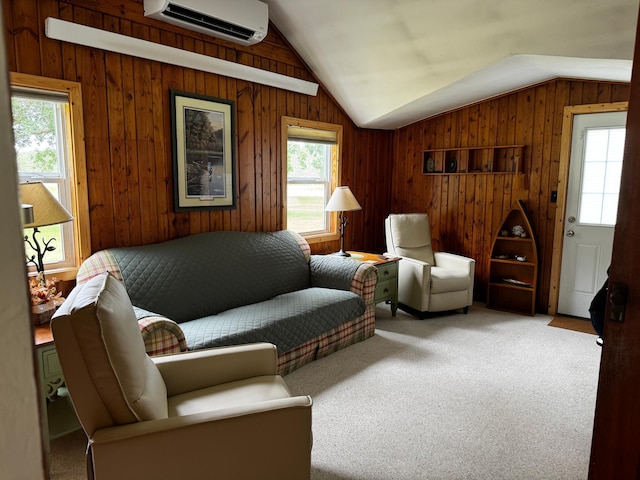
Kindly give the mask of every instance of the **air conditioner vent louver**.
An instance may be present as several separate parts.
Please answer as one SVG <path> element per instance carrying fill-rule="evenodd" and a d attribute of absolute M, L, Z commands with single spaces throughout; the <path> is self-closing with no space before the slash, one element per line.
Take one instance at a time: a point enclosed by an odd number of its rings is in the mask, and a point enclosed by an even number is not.
<path fill-rule="evenodd" d="M 267 35 L 269 23 L 268 5 L 260 0 L 144 0 L 144 15 L 149 17 L 181 27 L 244 45 L 253 45 L 265 39 Z"/>
<path fill-rule="evenodd" d="M 180 20 L 217 32 L 223 33 L 240 39 L 247 40 L 251 38 L 256 32 L 212 17 L 171 3 L 169 3 L 166 10 L 164 11 L 164 15 Z"/>

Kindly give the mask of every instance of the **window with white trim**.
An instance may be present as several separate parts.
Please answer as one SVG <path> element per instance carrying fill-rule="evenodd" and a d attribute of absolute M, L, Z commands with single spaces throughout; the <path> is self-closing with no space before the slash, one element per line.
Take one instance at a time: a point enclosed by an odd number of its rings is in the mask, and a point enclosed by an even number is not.
<path fill-rule="evenodd" d="M 69 165 L 66 141 L 68 126 L 68 98 L 64 95 L 59 95 L 35 90 L 15 89 L 12 93 L 12 111 L 14 123 L 14 139 L 19 178 L 19 182 L 42 182 L 67 210 L 71 211 L 71 199 L 69 189 Z M 44 257 L 47 268 L 66 268 L 74 266 L 75 250 L 73 239 L 73 222 L 62 223 L 39 228 L 43 238 L 56 240 L 50 245 L 56 249 L 49 252 Z M 35 251 L 25 244 L 27 256 L 35 255 Z M 32 228 L 27 228 L 24 235 L 31 237 Z"/>
<path fill-rule="evenodd" d="M 44 258 L 45 268 L 59 279 L 73 279 L 80 264 L 90 253 L 89 222 L 85 162 L 82 125 L 82 103 L 80 83 L 16 73 L 10 73 L 12 89 L 11 94 L 15 149 L 20 182 L 42 182 L 49 190 L 73 216 L 73 221 L 39 228 L 43 238 L 56 238 L 52 245 L 56 249 L 47 252 Z M 35 252 L 25 243 L 27 258 Z M 33 229 L 25 229 L 25 236 L 31 237 Z M 34 265 L 29 265 L 31 271 L 35 271 Z"/>
<path fill-rule="evenodd" d="M 342 139 L 342 126 L 288 117 L 283 117 L 283 143 L 286 147 L 286 175 L 285 228 L 295 231 L 305 237 L 310 243 L 334 239 L 338 237 L 335 212 L 326 212 L 324 209 L 333 191 L 339 183 L 340 159 L 340 150 Z"/>

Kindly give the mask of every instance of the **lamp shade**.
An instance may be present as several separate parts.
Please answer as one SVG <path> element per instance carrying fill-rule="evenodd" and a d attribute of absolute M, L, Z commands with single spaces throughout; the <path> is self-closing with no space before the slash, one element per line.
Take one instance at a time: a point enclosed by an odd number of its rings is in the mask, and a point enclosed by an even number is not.
<path fill-rule="evenodd" d="M 23 224 L 25 228 L 39 227 L 67 222 L 74 219 L 71 215 L 41 182 L 35 182 L 31 183 L 21 183 L 20 188 L 21 202 L 33 206 L 33 217 L 31 222 Z"/>
<path fill-rule="evenodd" d="M 362 208 L 348 186 L 340 186 L 335 189 L 325 208 L 326 211 L 348 211 L 361 210 Z"/>

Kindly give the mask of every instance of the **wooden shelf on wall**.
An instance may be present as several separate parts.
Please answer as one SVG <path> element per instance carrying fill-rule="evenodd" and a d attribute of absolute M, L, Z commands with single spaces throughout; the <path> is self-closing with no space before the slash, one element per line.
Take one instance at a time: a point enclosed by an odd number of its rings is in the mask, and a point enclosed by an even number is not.
<path fill-rule="evenodd" d="M 487 291 L 487 307 L 489 308 L 531 315 L 535 315 L 535 310 L 538 270 L 538 262 L 537 241 L 530 217 L 522 201 L 518 200 L 503 221 L 499 229 L 495 234 L 492 245 L 489 269 L 489 283 Z M 524 236 L 517 235 L 514 231 L 515 226 L 520 226 Z"/>
<path fill-rule="evenodd" d="M 426 175 L 484 174 L 510 174 L 521 173 L 524 145 L 508 145 L 506 146 L 494 146 L 436 149 L 423 151 L 423 162 L 422 173 Z"/>

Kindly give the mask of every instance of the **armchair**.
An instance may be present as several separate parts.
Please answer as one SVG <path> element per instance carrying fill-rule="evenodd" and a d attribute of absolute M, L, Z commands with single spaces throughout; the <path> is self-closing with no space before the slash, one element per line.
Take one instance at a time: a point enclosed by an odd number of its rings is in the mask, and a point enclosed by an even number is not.
<path fill-rule="evenodd" d="M 386 244 L 389 255 L 400 257 L 398 276 L 398 291 L 399 307 L 422 318 L 429 312 L 436 312 L 461 309 L 466 313 L 473 300 L 473 291 L 475 267 L 475 259 L 449 253 L 433 251 L 428 214 L 390 214 L 385 221 Z"/>
<path fill-rule="evenodd" d="M 70 396 L 80 422 L 88 438 L 87 469 L 89 479 L 166 479 L 189 478 L 251 479 L 256 478 L 308 479 L 310 475 L 311 443 L 311 398 L 307 396 L 292 396 L 282 378 L 276 374 L 277 351 L 273 345 L 264 343 L 211 349 L 150 358 L 146 353 L 133 308 L 123 284 L 110 274 L 105 273 L 77 286 L 53 317 L 52 328 L 58 355 Z"/>

